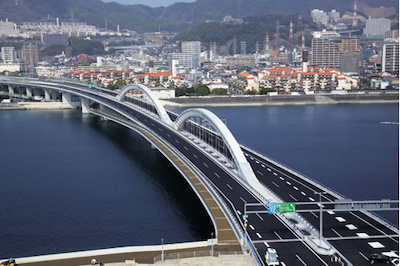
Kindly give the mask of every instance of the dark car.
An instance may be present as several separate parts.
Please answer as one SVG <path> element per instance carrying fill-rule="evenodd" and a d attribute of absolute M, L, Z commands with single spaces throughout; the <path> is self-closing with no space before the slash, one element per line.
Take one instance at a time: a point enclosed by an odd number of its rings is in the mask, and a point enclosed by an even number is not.
<path fill-rule="evenodd" d="M 11 258 L 5 261 L 0 262 L 0 266 L 15 266 L 17 265 L 15 261 L 15 259 Z"/>
<path fill-rule="evenodd" d="M 381 254 L 375 253 L 368 255 L 368 259 L 371 264 L 378 263 L 390 263 L 391 259 L 390 257 Z"/>

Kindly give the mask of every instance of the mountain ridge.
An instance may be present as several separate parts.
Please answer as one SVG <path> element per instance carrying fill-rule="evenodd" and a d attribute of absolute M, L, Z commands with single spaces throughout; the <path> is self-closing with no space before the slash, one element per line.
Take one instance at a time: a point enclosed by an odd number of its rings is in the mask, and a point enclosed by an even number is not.
<path fill-rule="evenodd" d="M 166 7 L 151 7 L 144 5 L 123 5 L 115 2 L 105 3 L 99 0 L 17 0 L 0 1 L 0 20 L 8 19 L 15 22 L 44 20 L 58 17 L 63 20 L 75 19 L 102 28 L 107 24 L 109 29 L 116 29 L 117 25 L 124 29 L 134 30 L 138 32 L 146 32 L 162 30 L 176 32 L 182 31 L 208 20 L 220 20 L 227 16 L 231 16 L 235 18 L 243 18 L 250 15 L 271 14 L 296 14 L 308 18 L 312 9 L 321 9 L 327 11 L 335 9 L 342 13 L 346 11 L 353 12 L 353 3 L 347 0 L 324 1 L 316 0 L 283 0 L 279 1 L 271 0 L 200 0 L 190 3 L 176 3 Z M 364 0 L 357 3 L 361 7 L 367 6 L 376 7 L 398 7 L 398 0 Z"/>

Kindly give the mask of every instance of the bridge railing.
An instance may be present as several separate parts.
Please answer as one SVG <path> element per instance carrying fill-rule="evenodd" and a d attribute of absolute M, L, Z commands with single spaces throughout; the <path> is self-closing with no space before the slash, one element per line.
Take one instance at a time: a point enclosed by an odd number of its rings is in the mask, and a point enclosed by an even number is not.
<path fill-rule="evenodd" d="M 214 197 L 223 211 L 228 217 L 231 224 L 238 238 L 242 240 L 244 239 L 244 231 L 242 225 L 239 223 L 240 219 L 237 214 L 233 204 L 225 197 L 225 201 L 219 194 L 206 175 L 202 171 L 198 169 L 196 165 L 185 157 L 182 153 L 167 141 L 160 137 L 157 133 L 150 129 L 146 127 L 145 130 L 150 133 L 160 141 L 171 150 L 180 158 L 185 162 L 187 166 L 201 178 L 203 184 Z M 118 123 L 121 123 L 130 128 L 134 130 L 138 130 L 130 125 L 131 121 L 127 118 L 119 115 L 117 117 L 115 112 L 110 112 L 108 115 L 112 117 L 108 117 Z M 170 159 L 170 161 L 181 173 L 196 192 L 196 188 L 190 179 L 186 177 L 184 172 L 182 168 L 172 160 L 168 154 L 161 149 L 159 149 L 161 153 L 163 153 L 166 158 Z M 217 229 L 215 218 L 212 213 L 210 209 L 207 210 L 213 220 L 214 225 Z M 206 202 L 199 192 L 197 193 L 204 206 L 207 206 Z M 147 140 L 157 146 L 157 143 L 153 143 L 148 137 L 142 134 Z M 150 118 L 154 118 L 150 114 L 146 114 Z M 226 201 L 230 202 L 230 208 L 226 202 Z M 129 118 L 129 113 L 125 115 Z M 232 214 L 233 211 L 235 215 Z"/>

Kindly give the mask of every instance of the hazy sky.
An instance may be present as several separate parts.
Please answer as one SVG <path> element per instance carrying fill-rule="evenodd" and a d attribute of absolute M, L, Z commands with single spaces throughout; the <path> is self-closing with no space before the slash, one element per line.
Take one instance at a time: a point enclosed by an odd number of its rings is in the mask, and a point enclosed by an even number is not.
<path fill-rule="evenodd" d="M 101 0 L 104 2 L 116 2 L 122 4 L 141 4 L 153 7 L 156 7 L 165 6 L 165 7 L 177 2 L 195 2 L 195 0 Z"/>

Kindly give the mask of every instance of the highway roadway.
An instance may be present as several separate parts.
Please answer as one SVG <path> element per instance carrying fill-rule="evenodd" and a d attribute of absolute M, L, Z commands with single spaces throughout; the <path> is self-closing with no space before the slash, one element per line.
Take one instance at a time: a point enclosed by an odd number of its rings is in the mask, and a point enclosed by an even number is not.
<path fill-rule="evenodd" d="M 370 215 L 360 211 L 344 212 L 331 211 L 323 213 L 323 236 L 345 257 L 354 265 L 369 265 L 368 256 L 373 253 L 379 253 L 399 250 L 399 242 L 398 231 L 389 228 L 383 225 Z M 279 166 L 270 162 L 265 158 L 247 149 L 244 149 L 245 154 L 259 180 L 272 190 L 286 202 L 316 202 L 316 205 L 308 205 L 308 209 L 315 209 L 314 212 L 300 214 L 319 230 L 319 204 L 318 206 L 319 196 L 317 193 L 322 191 L 327 194 L 321 194 L 322 202 L 331 202 L 339 198 L 331 191 L 305 179 L 291 173 Z"/>
<path fill-rule="evenodd" d="M 196 164 L 197 168 L 205 175 L 213 186 L 224 199 L 238 220 L 243 225 L 242 217 L 245 203 L 256 203 L 260 200 L 250 191 L 239 183 L 217 163 L 202 150 L 198 148 L 195 144 L 152 116 L 147 115 L 113 99 L 115 94 L 111 92 L 106 95 L 97 90 L 84 87 L 78 87 L 74 84 L 61 83 L 58 87 L 67 89 L 74 93 L 90 97 L 118 109 L 122 110 L 132 118 L 150 129 L 175 148 L 188 159 Z M 345 257 L 354 265 L 368 265 L 367 256 L 372 253 L 380 253 L 385 251 L 398 250 L 398 232 L 389 229 L 362 212 L 349 212 L 345 213 L 331 212 L 324 214 L 324 225 L 323 236 L 340 252 L 334 255 L 340 257 Z M 318 255 L 284 223 L 277 216 L 263 213 L 261 214 L 250 214 L 248 220 L 248 226 L 244 227 L 255 244 L 260 260 L 264 262 L 264 253 L 269 246 L 277 250 L 281 265 L 332 265 L 331 256 Z M 319 196 L 314 193 L 324 190 L 312 182 L 307 181 L 271 162 L 266 158 L 247 149 L 242 148 L 258 179 L 286 202 L 315 202 L 319 200 Z M 319 206 L 314 204 L 315 212 L 301 214 L 315 227 L 319 228 Z M 322 195 L 323 201 L 332 201 L 338 198 L 327 189 L 327 194 Z M 210 134 L 210 138 L 216 137 Z M 176 116 L 172 115 L 173 121 Z"/>

